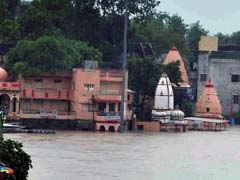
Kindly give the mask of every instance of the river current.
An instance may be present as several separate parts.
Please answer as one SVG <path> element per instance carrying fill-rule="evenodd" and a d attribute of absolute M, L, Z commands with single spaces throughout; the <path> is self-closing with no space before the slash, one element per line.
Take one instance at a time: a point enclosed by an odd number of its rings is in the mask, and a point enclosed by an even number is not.
<path fill-rule="evenodd" d="M 161 180 L 219 180 L 240 179 L 240 127 L 235 127 L 222 132 L 191 132 L 183 133 L 125 133 L 121 134 L 115 133 L 99 133 L 72 131 L 59 131 L 55 134 L 6 134 L 3 136 L 7 139 L 17 140 L 23 143 L 25 151 L 31 155 L 33 167 L 29 172 L 29 176 L 28 180 Z"/>

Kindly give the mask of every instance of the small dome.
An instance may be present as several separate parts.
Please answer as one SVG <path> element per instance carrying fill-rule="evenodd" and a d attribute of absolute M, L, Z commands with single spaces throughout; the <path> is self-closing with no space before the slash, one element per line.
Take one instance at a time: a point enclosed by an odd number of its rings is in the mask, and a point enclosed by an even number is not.
<path fill-rule="evenodd" d="M 153 116 L 163 117 L 167 116 L 167 113 L 164 111 L 159 111 L 153 110 L 152 113 Z"/>
<path fill-rule="evenodd" d="M 183 120 L 184 116 L 185 116 L 184 112 L 183 112 L 180 110 L 174 110 L 171 112 L 172 118 L 174 121 L 175 119 L 178 120 Z"/>
<path fill-rule="evenodd" d="M 1 82 L 5 81 L 8 75 L 6 71 L 6 70 L 1 67 L 0 68 L 0 82 Z"/>

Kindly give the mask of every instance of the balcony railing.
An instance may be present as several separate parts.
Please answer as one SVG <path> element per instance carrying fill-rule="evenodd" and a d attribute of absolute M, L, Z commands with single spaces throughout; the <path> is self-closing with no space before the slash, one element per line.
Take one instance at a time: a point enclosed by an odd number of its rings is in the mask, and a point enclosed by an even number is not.
<path fill-rule="evenodd" d="M 7 90 L 18 91 L 19 89 L 19 83 L 17 82 L 0 82 L 0 90 Z"/>
<path fill-rule="evenodd" d="M 122 72 L 120 71 L 101 71 L 100 76 L 103 77 L 122 77 Z"/>
<path fill-rule="evenodd" d="M 26 98 L 44 99 L 55 99 L 68 100 L 72 98 L 72 94 L 71 90 L 63 90 L 51 89 L 47 89 L 29 88 L 25 88 L 22 90 L 21 97 Z"/>
<path fill-rule="evenodd" d="M 109 112 L 99 111 L 97 112 L 98 116 L 119 116 L 120 114 L 120 112 Z"/>
<path fill-rule="evenodd" d="M 100 89 L 100 94 L 103 95 L 116 95 L 117 96 L 121 95 L 121 91 L 119 90 L 106 90 Z"/>

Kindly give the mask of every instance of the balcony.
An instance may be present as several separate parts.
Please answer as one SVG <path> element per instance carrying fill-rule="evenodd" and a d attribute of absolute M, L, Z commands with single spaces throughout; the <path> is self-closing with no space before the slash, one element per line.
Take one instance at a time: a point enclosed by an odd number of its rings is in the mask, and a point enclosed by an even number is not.
<path fill-rule="evenodd" d="M 30 88 L 27 88 L 23 89 L 21 94 L 21 98 L 25 98 L 42 99 L 48 99 L 65 100 L 70 100 L 72 97 L 72 91 L 70 90 L 66 90 L 48 89 L 44 89 Z"/>
<path fill-rule="evenodd" d="M 111 123 L 109 122 L 118 123 L 120 122 L 120 119 L 119 112 L 106 112 L 98 111 L 96 115 L 95 116 L 95 120 L 98 122 L 102 122 L 100 121 L 106 122 L 108 122 Z"/>
<path fill-rule="evenodd" d="M 122 81 L 122 75 L 121 71 L 101 71 L 100 74 L 100 80 L 103 81 L 118 81 L 118 82 Z"/>
<path fill-rule="evenodd" d="M 17 82 L 0 82 L 0 90 L 4 90 L 15 91 L 19 91 L 19 83 Z"/>
<path fill-rule="evenodd" d="M 33 119 L 42 119 L 40 118 L 49 119 L 55 119 L 62 120 L 71 119 L 75 119 L 75 112 L 71 111 L 70 113 L 66 111 L 56 111 L 58 110 L 52 111 L 35 110 L 26 109 L 22 109 L 20 114 L 20 118 Z"/>
<path fill-rule="evenodd" d="M 121 91 L 119 90 L 108 90 L 100 89 L 100 95 L 107 95 L 120 96 L 121 95 Z"/>

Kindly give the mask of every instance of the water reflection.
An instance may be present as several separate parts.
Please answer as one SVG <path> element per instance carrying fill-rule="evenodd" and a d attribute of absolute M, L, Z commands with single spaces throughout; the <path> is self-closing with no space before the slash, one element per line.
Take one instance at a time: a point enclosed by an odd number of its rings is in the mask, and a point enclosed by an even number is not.
<path fill-rule="evenodd" d="M 122 134 L 112 133 L 72 132 L 61 131 L 56 134 L 47 135 L 27 134 L 5 134 L 5 138 L 9 138 L 23 142 L 24 148 L 32 157 L 34 168 L 30 171 L 29 180 L 44 180 L 48 179 L 57 180 L 75 180 L 79 179 L 88 180 L 157 180 L 161 179 L 168 180 L 180 179 L 184 180 L 189 179 L 194 180 L 201 179 L 236 179 L 240 177 L 239 171 L 240 163 L 238 160 L 240 159 L 240 128 L 233 128 L 228 131 L 222 132 L 201 132 L 175 133 L 158 133 L 138 134 L 126 133 Z"/>

